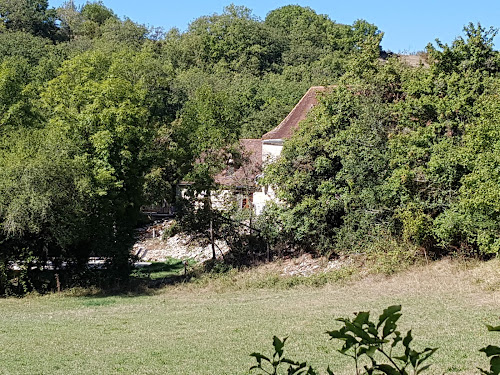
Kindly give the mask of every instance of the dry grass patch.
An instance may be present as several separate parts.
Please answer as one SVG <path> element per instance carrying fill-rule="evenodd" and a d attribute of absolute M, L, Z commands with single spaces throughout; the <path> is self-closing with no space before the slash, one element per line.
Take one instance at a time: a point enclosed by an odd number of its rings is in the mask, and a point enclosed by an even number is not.
<path fill-rule="evenodd" d="M 483 323 L 499 324 L 500 292 L 493 287 L 500 279 L 498 273 L 499 261 L 485 263 L 463 263 L 443 261 L 416 268 L 394 276 L 370 276 L 361 280 L 343 279 L 342 283 L 329 282 L 324 287 L 313 287 L 304 283 L 294 287 L 269 286 L 261 288 L 244 288 L 256 284 L 259 275 L 251 272 L 226 276 L 235 278 L 234 285 L 190 285 L 167 287 L 151 295 L 138 296 L 84 297 L 53 296 L 0 300 L 2 323 L 0 330 L 0 374 L 200 374 L 245 374 L 252 363 L 249 354 L 254 351 L 270 353 L 272 335 L 290 336 L 287 346 L 290 356 L 309 362 L 321 370 L 330 364 L 337 374 L 353 374 L 351 364 L 335 350 L 340 346 L 330 341 L 324 331 L 338 327 L 335 317 L 350 316 L 354 311 L 371 310 L 375 315 L 390 304 L 403 304 L 402 330 L 413 328 L 416 346 L 440 346 L 429 374 L 477 374 L 476 366 L 485 367 L 487 362 L 478 349 L 489 343 L 498 344 L 499 338 L 486 332 Z"/>

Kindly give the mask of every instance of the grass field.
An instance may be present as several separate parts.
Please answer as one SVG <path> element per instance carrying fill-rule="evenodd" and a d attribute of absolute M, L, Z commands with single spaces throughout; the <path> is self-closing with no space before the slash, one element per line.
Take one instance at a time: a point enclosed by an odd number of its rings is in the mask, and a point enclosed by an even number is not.
<path fill-rule="evenodd" d="M 500 263 L 496 261 L 478 265 L 442 261 L 391 277 L 368 277 L 357 281 L 329 284 L 323 287 L 297 287 L 289 289 L 239 289 L 228 284 L 225 288 L 187 285 L 166 288 L 151 295 L 98 297 L 47 296 L 0 300 L 0 374 L 246 374 L 253 360 L 248 355 L 254 351 L 270 354 L 272 335 L 289 336 L 287 351 L 291 357 L 307 361 L 323 371 L 329 363 L 336 374 L 354 374 L 349 362 L 336 351 L 340 343 L 329 341 L 324 331 L 338 327 L 333 318 L 349 315 L 356 311 L 369 310 L 378 315 L 389 304 L 403 304 L 403 316 L 399 321 L 402 329 L 412 328 L 417 347 L 439 346 L 428 374 L 478 374 L 476 367 L 487 367 L 487 362 L 478 349 L 488 344 L 500 344 L 500 334 L 487 333 L 483 323 L 500 325 Z"/>

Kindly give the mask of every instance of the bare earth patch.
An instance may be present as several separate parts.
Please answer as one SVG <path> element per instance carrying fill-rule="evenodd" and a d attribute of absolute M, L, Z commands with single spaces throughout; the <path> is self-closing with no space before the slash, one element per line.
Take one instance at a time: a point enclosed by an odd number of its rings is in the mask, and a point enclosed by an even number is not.
<path fill-rule="evenodd" d="M 352 263 L 352 260 L 347 257 L 341 257 L 337 259 L 331 260 L 324 257 L 314 257 L 309 254 L 304 254 L 297 257 L 277 260 L 268 264 L 261 265 L 259 268 L 260 273 L 274 273 L 279 274 L 282 276 L 310 276 L 316 274 L 337 270 Z"/>
<path fill-rule="evenodd" d="M 204 243 L 186 234 L 177 234 L 167 239 L 162 238 L 170 223 L 169 221 L 160 222 L 141 228 L 137 231 L 138 237 L 137 241 L 133 248 L 133 255 L 138 256 L 141 261 L 150 262 L 163 262 L 169 258 L 184 260 L 185 259 L 193 259 L 200 263 L 202 263 L 212 258 L 212 249 L 210 244 Z M 309 254 L 304 254 L 297 257 L 277 260 L 259 267 L 259 273 L 275 273 L 284 276 L 310 276 L 315 274 L 329 272 L 351 264 L 352 260 L 347 257 L 341 257 L 337 259 L 331 260 L 324 257 L 314 257 Z M 216 252 L 218 258 L 229 251 L 229 246 L 223 241 L 215 240 Z"/>
<path fill-rule="evenodd" d="M 212 249 L 210 244 L 204 243 L 190 236 L 183 234 L 177 234 L 167 239 L 163 239 L 164 233 L 170 224 L 170 221 L 164 221 L 140 228 L 137 232 L 137 241 L 133 247 L 132 254 L 138 256 L 141 261 L 152 262 L 163 262 L 169 258 L 182 259 L 193 259 L 200 263 L 212 258 Z M 224 241 L 215 240 L 216 255 L 219 257 L 230 249 Z"/>

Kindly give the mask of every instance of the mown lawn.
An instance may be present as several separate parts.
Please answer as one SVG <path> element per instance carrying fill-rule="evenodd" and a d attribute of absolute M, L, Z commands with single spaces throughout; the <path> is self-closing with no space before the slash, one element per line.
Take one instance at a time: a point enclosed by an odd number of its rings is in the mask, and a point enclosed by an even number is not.
<path fill-rule="evenodd" d="M 285 290 L 257 289 L 235 290 L 229 286 L 221 293 L 209 287 L 169 287 L 156 294 L 130 297 L 86 297 L 50 296 L 0 300 L 0 374 L 246 374 L 252 363 L 249 354 L 254 351 L 270 354 L 272 335 L 289 336 L 287 350 L 291 357 L 308 361 L 321 370 L 329 364 L 336 374 L 354 374 L 349 362 L 336 351 L 340 343 L 329 341 L 325 331 L 339 326 L 334 318 L 349 315 L 356 311 L 371 310 L 378 315 L 384 307 L 393 304 L 403 304 L 402 330 L 412 328 L 417 347 L 438 346 L 433 366 L 427 373 L 478 374 L 476 367 L 487 367 L 487 362 L 478 349 L 488 344 L 500 344 L 500 334 L 487 333 L 483 323 L 500 324 L 499 262 L 495 261 L 475 267 L 441 262 L 389 278 L 373 277 L 346 284 L 331 284 L 320 288 L 300 287 Z"/>

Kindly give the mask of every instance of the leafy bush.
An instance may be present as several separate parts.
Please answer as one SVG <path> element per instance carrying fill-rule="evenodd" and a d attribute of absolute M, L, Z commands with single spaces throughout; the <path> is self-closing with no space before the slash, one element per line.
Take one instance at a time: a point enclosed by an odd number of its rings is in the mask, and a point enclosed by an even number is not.
<path fill-rule="evenodd" d="M 418 374 L 430 367 L 427 361 L 435 352 L 438 348 L 426 348 L 421 351 L 415 350 L 412 346 L 413 339 L 411 330 L 403 335 L 397 329 L 397 322 L 402 315 L 400 304 L 387 307 L 375 322 L 370 321 L 370 312 L 359 312 L 354 319 L 344 318 L 336 319 L 344 325 L 340 329 L 325 332 L 333 339 L 338 339 L 344 343 L 338 351 L 354 360 L 356 374 L 372 374 L 379 373 L 389 375 L 399 375 Z M 263 374 L 277 375 L 279 369 L 285 367 L 288 374 L 305 375 L 319 374 L 305 362 L 294 361 L 284 356 L 284 347 L 286 339 L 281 340 L 275 336 L 273 339 L 274 353 L 271 358 L 259 353 L 251 353 L 257 363 L 249 370 L 256 370 Z M 494 354 L 500 354 L 500 349 L 495 347 Z M 333 375 L 333 371 L 328 367 L 327 374 Z M 498 365 L 500 365 L 500 357 L 498 357 Z"/>
<path fill-rule="evenodd" d="M 359 55 L 352 67 L 330 91 L 324 94 L 291 139 L 285 142 L 280 159 L 266 168 L 263 181 L 273 187 L 281 203 L 266 212 L 269 222 L 279 227 L 279 232 L 268 231 L 277 241 L 320 253 L 344 253 L 359 242 L 361 251 L 366 252 L 372 238 L 381 232 L 419 247 L 427 254 L 439 256 L 457 252 L 469 256 L 489 257 L 500 252 L 499 228 L 500 200 L 499 146 L 500 135 L 498 102 L 500 62 L 498 51 L 493 50 L 493 39 L 498 30 L 484 28 L 480 25 L 469 24 L 464 30 L 466 38 L 458 37 L 450 47 L 439 42 L 436 48 L 429 44 L 430 67 L 411 68 L 392 58 L 385 64 L 364 64 Z"/>
<path fill-rule="evenodd" d="M 162 236 L 162 239 L 165 240 L 174 236 L 180 232 L 181 232 L 181 229 L 179 224 L 177 220 L 172 220 L 165 229 Z"/>
<path fill-rule="evenodd" d="M 297 375 L 304 374 L 313 375 L 317 373 L 314 370 L 304 362 L 300 363 L 287 358 L 284 355 L 284 346 L 287 339 L 286 337 L 282 340 L 275 336 L 273 338 L 274 353 L 271 358 L 259 353 L 253 353 L 250 355 L 256 359 L 257 364 L 251 367 L 249 371 L 255 370 L 259 370 L 261 374 L 277 375 L 281 364 L 287 366 L 287 374 L 292 375 Z"/>

